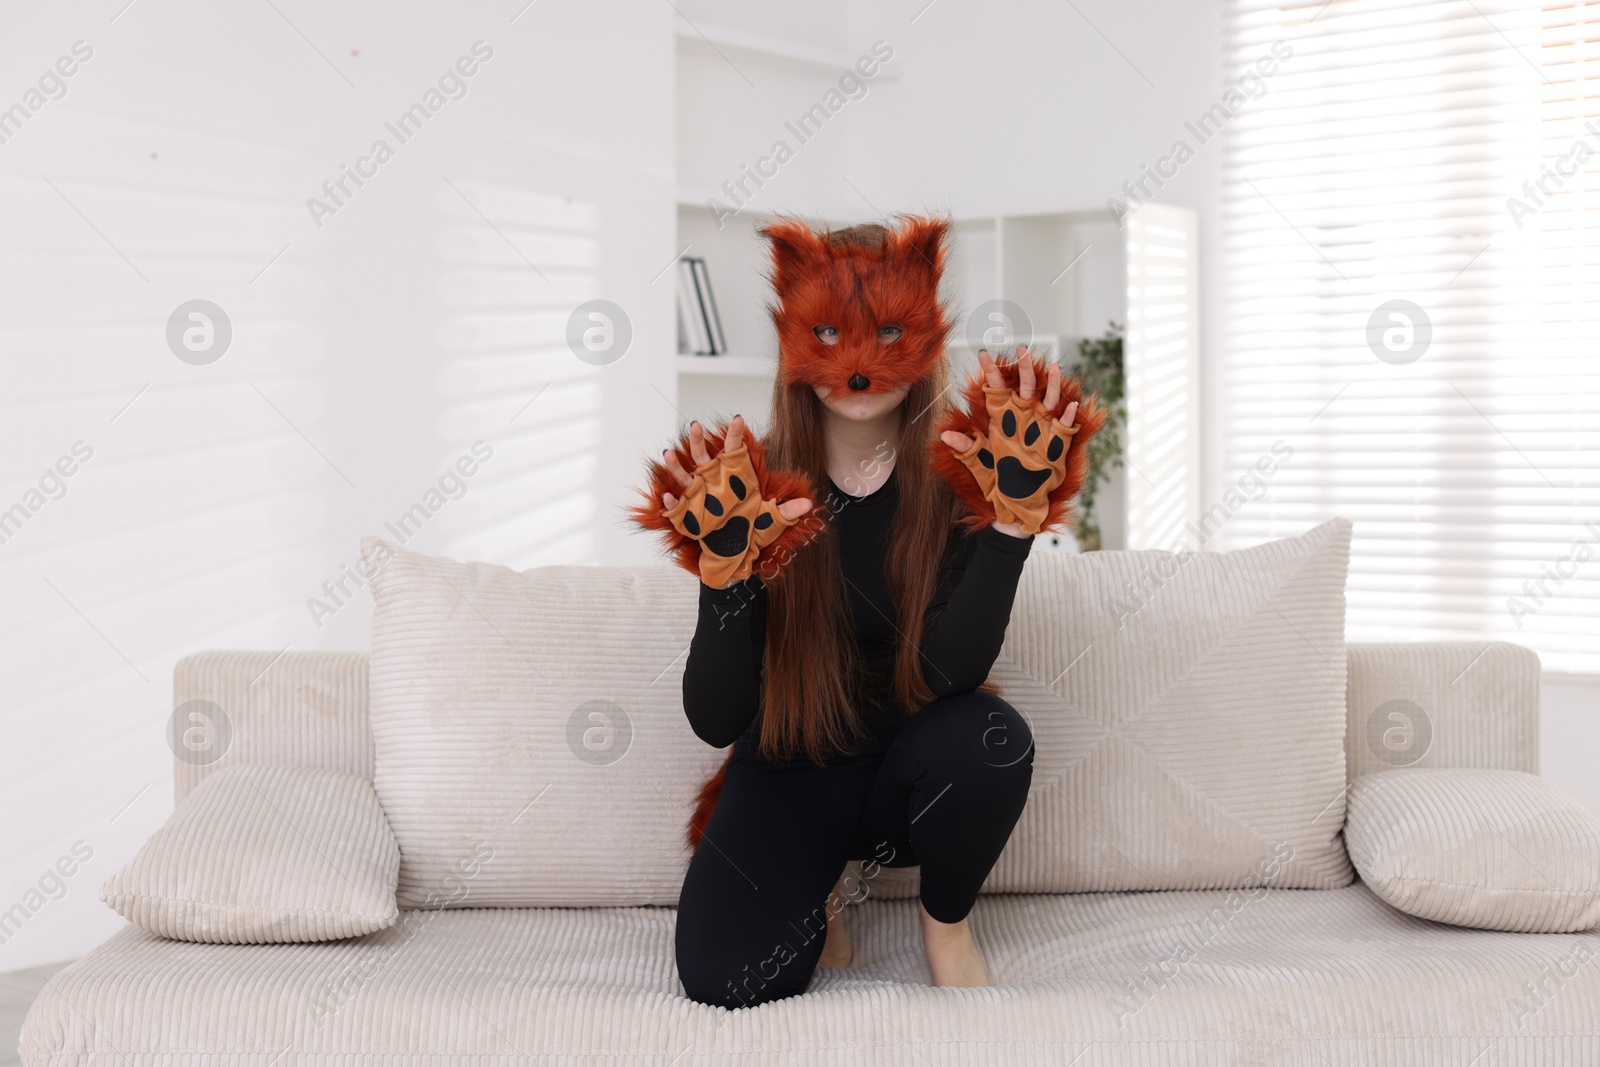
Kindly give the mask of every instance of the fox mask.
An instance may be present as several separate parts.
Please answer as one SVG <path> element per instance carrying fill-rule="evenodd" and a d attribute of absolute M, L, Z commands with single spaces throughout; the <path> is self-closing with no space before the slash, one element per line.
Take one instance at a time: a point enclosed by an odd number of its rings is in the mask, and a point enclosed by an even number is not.
<path fill-rule="evenodd" d="M 797 220 L 781 218 L 764 225 L 759 232 L 770 244 L 772 256 L 771 282 L 778 302 L 769 307 L 779 340 L 779 384 L 800 383 L 829 390 L 829 395 L 889 392 L 918 380 L 943 354 L 953 322 L 937 291 L 945 262 L 948 219 L 902 215 L 894 227 L 871 225 L 818 233 Z"/>

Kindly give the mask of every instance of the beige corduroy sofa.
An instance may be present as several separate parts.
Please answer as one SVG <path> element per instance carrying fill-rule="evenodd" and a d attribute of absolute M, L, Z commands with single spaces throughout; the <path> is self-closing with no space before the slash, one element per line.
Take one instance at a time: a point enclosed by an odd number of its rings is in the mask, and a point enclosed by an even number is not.
<path fill-rule="evenodd" d="M 131 925 L 54 977 L 26 1018 L 20 1052 L 27 1067 L 269 1067 L 273 1065 L 792 1064 L 1600 1064 L 1600 932 L 1528 934 L 1448 926 L 1399 911 L 1342 868 L 1343 852 L 1312 874 L 1338 887 L 1015 892 L 1047 875 L 1040 834 L 1071 836 L 1084 884 L 1111 884 L 1142 869 L 1160 878 L 1163 804 L 1214 813 L 1230 804 L 1225 779 L 1198 796 L 1204 771 L 1139 771 L 1186 720 L 1160 706 L 1171 693 L 1221 685 L 1198 677 L 1221 653 L 1206 646 L 1139 706 L 1150 731 L 1089 729 L 1067 712 L 1108 683 L 1089 671 L 1076 626 L 1096 626 L 1094 641 L 1173 639 L 1169 631 L 1125 636 L 1181 609 L 1186 581 L 1209 603 L 1232 595 L 1194 567 L 1176 569 L 1150 602 L 1081 623 L 1062 612 L 1060 581 L 1103 601 L 1162 554 L 1104 552 L 1091 557 L 1031 557 L 996 676 L 1035 727 L 1035 792 L 1005 861 L 972 915 L 995 985 L 984 990 L 931 988 L 917 933 L 912 871 L 883 868 L 873 891 L 845 913 L 857 950 L 849 970 L 821 969 L 806 995 L 730 1012 L 685 998 L 672 963 L 674 911 L 668 906 L 406 908 L 390 929 L 323 943 L 215 944 L 164 939 Z M 242 763 L 309 765 L 376 779 L 408 864 L 409 807 L 390 798 L 380 764 L 392 701 L 426 689 L 427 679 L 406 673 L 385 614 L 398 587 L 442 575 L 472 610 L 450 614 L 455 629 L 480 617 L 513 646 L 527 589 L 511 573 L 401 553 L 379 598 L 373 653 L 205 652 L 176 667 L 176 701 L 211 700 L 231 715 L 230 748 L 216 764 L 175 763 L 178 800 L 219 767 Z M 1316 553 L 1294 557 L 1237 600 L 1238 616 L 1286 643 L 1337 644 L 1338 660 L 1324 665 L 1343 684 L 1342 780 L 1400 767 L 1538 770 L 1539 664 L 1535 654 L 1510 644 L 1343 644 L 1293 609 L 1295 581 L 1343 582 L 1342 564 L 1317 578 Z M 611 669 L 658 675 L 631 695 L 634 758 L 659 743 L 696 758 L 673 788 L 682 792 L 718 760 L 688 734 L 676 701 L 678 675 L 659 668 L 693 629 L 693 579 L 665 567 L 591 569 L 628 597 L 647 599 L 653 582 L 670 593 L 657 609 L 675 620 L 656 644 L 643 618 Z M 1121 815 L 1072 783 L 1093 780 L 1091 760 L 1118 751 L 1111 778 L 1143 781 Z M 1400 707 L 1426 718 L 1426 748 L 1398 758 L 1370 741 Z M 560 633 L 589 648 L 616 619 L 601 609 L 561 619 Z M 625 789 L 652 765 L 625 759 L 609 768 L 576 767 Z M 545 688 L 567 685 L 554 645 L 538 661 Z M 650 831 L 680 853 L 678 811 Z M 1060 645 L 1061 674 L 1041 672 L 1038 645 Z M 1226 814 L 1209 824 L 1185 813 L 1202 837 L 1208 824 L 1226 850 Z M 410 585 L 402 614 L 413 622 L 428 606 Z M 578 568 L 526 572 L 538 589 Z M 1177 737 L 1184 752 L 1206 749 L 1210 731 Z M 1228 740 L 1216 759 L 1232 758 L 1249 736 Z M 472 669 L 498 654 L 486 636 Z M 1336 843 L 1344 801 L 1330 797 Z M 1259 684 L 1245 671 L 1234 682 L 1240 695 Z M 594 686 L 594 660 L 575 670 Z M 1266 666 L 1291 653 L 1259 652 Z"/>

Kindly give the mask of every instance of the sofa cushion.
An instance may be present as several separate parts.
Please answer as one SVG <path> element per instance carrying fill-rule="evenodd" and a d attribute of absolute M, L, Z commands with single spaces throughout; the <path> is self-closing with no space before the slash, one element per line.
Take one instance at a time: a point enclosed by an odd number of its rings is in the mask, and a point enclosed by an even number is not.
<path fill-rule="evenodd" d="M 1229 553 L 1116 552 L 1030 555 L 994 677 L 1032 725 L 1037 748 L 1029 806 L 984 888 L 1012 892 L 1201 888 L 1254 885 L 1323 888 L 1347 885 L 1354 876 L 1338 833 L 1343 822 L 1345 685 L 1342 602 L 1351 524 L 1337 519 L 1296 537 Z M 459 906 L 675 904 L 688 858 L 681 832 L 699 786 L 723 758 L 694 737 L 681 711 L 682 664 L 697 618 L 695 577 L 668 566 L 511 568 L 430 557 L 367 537 L 361 555 L 377 561 L 370 685 L 376 788 L 402 847 L 400 906 L 419 906 L 464 858 L 491 847 L 497 859 Z M 882 878 L 885 894 L 914 894 L 915 872 Z"/>
<path fill-rule="evenodd" d="M 362 557 L 381 561 L 370 583 L 375 602 L 370 670 L 370 702 L 375 751 L 375 786 L 402 848 L 397 896 L 402 907 L 422 906 L 457 876 L 460 864 L 485 851 L 493 855 L 463 897 L 446 893 L 450 906 L 577 905 L 675 905 L 688 859 L 683 831 L 695 793 L 724 756 L 695 737 L 681 711 L 682 664 L 696 623 L 698 580 L 677 567 L 551 566 L 526 571 L 426 556 L 369 537 L 362 542 Z"/>
<path fill-rule="evenodd" d="M 159 936 L 190 941 L 233 943 L 316 941 L 351 937 L 386 928 L 398 918 L 395 893 L 400 854 L 370 781 L 343 772 L 285 765 L 239 764 L 218 771 L 196 786 L 127 864 L 100 887 L 100 898 L 131 922 Z"/>
<path fill-rule="evenodd" d="M 173 674 L 173 707 L 181 709 L 193 702 L 220 727 L 208 735 L 214 746 L 197 754 L 186 745 L 174 745 L 174 798 L 181 802 L 205 777 L 235 763 L 269 763 L 319 767 L 351 773 L 370 781 L 374 773 L 368 699 L 368 652 L 347 650 L 301 651 L 270 650 L 205 650 L 185 656 L 175 664 Z"/>
<path fill-rule="evenodd" d="M 1351 782 L 1344 833 L 1349 853 L 1364 882 L 1381 898 L 1406 913 L 1439 922 L 1486 929 L 1546 933 L 1586 930 L 1600 924 L 1600 820 L 1557 786 L 1533 774 L 1506 770 L 1413 768 L 1364 774 Z"/>
<path fill-rule="evenodd" d="M 1347 645 L 1348 672 L 1346 750 L 1348 780 L 1364 774 L 1401 768 L 1496 768 L 1538 773 L 1540 756 L 1540 657 L 1534 650 L 1504 641 L 1353 643 Z"/>
<path fill-rule="evenodd" d="M 1294 537 L 1235 551 L 1181 555 L 1156 550 L 1032 555 L 1023 574 L 1006 639 L 992 676 L 1031 725 L 1036 748 L 1030 798 L 1012 836 L 984 885 L 985 891 L 1030 892 L 1201 888 L 1262 885 L 1326 889 L 1350 884 L 1354 874 L 1339 835 L 1344 820 L 1346 685 L 1343 599 L 1352 524 L 1339 518 Z M 880 871 L 877 892 L 888 898 L 916 894 L 917 871 Z"/>
<path fill-rule="evenodd" d="M 841 1067 L 898 1065 L 1051 1064 L 1142 1067 L 1160 1064 L 1270 1064 L 1276 1067 L 1589 1064 L 1600 1047 L 1600 932 L 1539 937 L 1428 924 L 1388 907 L 1360 883 L 1332 891 L 1247 890 L 981 897 L 970 918 L 995 987 L 933 988 L 922 956 L 914 901 L 872 901 L 844 910 L 857 954 L 851 969 L 820 969 L 808 993 L 746 1010 L 696 1004 L 684 997 L 673 968 L 673 910 L 653 908 L 478 909 L 406 912 L 393 928 L 358 939 L 318 945 L 227 946 L 164 941 L 128 927 L 52 978 L 23 1023 L 20 1054 L 28 1066 L 125 1067 L 136 1064 L 302 1067 L 423 1063 L 454 1067 L 527 1067 L 581 1063 L 691 1067 L 748 1063 Z"/>

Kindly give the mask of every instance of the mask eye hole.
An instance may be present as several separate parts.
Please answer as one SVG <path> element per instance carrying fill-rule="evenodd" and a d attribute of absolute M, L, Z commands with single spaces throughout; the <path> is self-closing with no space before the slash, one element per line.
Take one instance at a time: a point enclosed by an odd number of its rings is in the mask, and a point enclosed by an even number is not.
<path fill-rule="evenodd" d="M 896 322 L 879 326 L 877 333 L 879 342 L 886 345 L 892 344 L 903 336 L 903 328 Z"/>
<path fill-rule="evenodd" d="M 840 338 L 839 330 L 831 325 L 817 325 L 812 332 L 823 344 L 834 345 L 838 343 Z"/>

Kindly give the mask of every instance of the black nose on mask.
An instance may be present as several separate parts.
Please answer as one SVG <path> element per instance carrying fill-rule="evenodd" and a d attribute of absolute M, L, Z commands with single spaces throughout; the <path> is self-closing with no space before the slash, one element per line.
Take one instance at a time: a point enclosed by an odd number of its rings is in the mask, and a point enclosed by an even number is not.
<path fill-rule="evenodd" d="M 859 391 L 867 388 L 870 384 L 869 379 L 860 373 L 857 373 L 852 375 L 847 384 L 853 390 Z"/>

